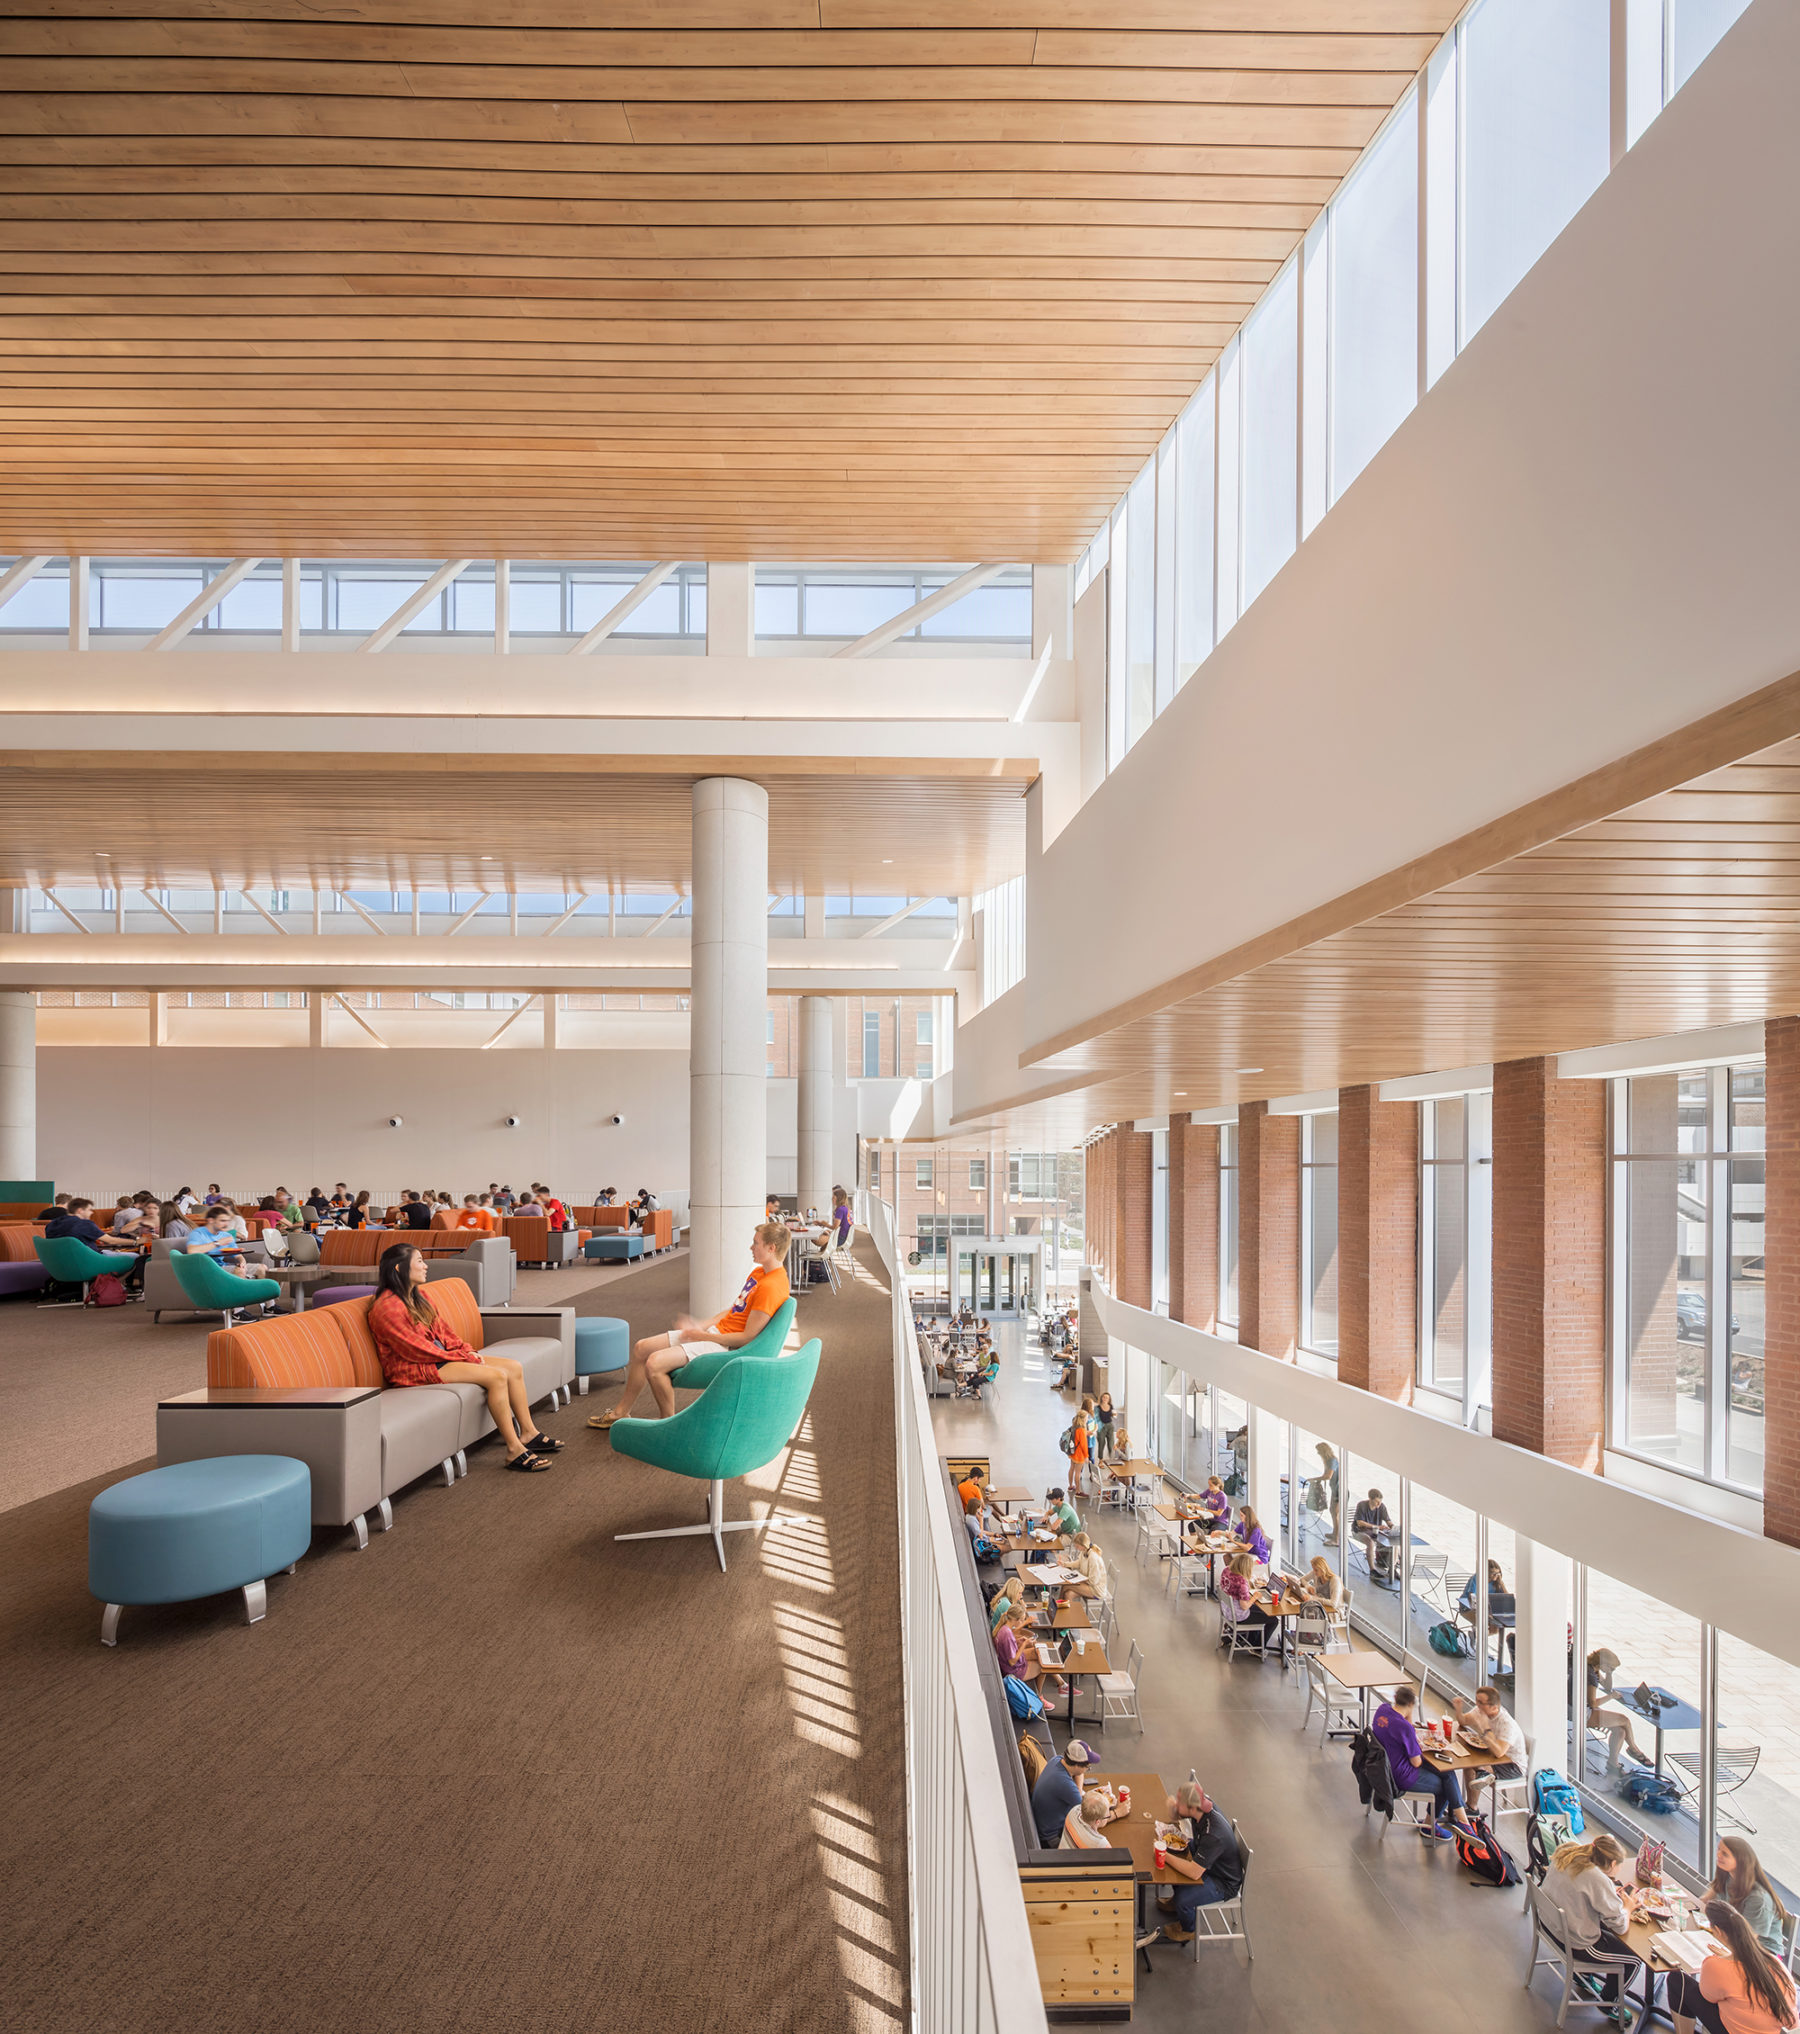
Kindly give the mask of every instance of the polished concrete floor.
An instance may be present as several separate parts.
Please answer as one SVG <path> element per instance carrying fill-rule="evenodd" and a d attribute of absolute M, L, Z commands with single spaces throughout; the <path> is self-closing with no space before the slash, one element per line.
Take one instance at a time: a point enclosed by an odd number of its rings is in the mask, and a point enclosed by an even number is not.
<path fill-rule="evenodd" d="M 1151 1974 L 1140 1973 L 1134 2026 L 1149 2030 L 1241 2030 L 1249 2034 L 1510 2034 L 1555 2025 L 1555 1988 L 1545 1974 L 1530 1993 L 1521 1984 L 1529 1936 L 1518 1892 L 1479 1887 L 1457 1863 L 1451 1844 L 1426 1844 L 1396 1823 L 1384 1841 L 1359 1804 L 1345 1744 L 1320 1745 L 1317 1714 L 1303 1735 L 1304 1678 L 1248 1659 L 1227 1665 L 1216 1651 L 1217 1615 L 1209 1600 L 1172 1595 L 1157 1570 L 1134 1559 L 1135 1526 L 1083 1499 L 1078 1504 L 1114 1571 L 1121 1654 L 1134 1637 L 1144 1650 L 1142 1737 L 1127 1724 L 1082 1727 L 1115 1771 L 1157 1771 L 1171 1787 L 1194 1768 L 1224 1811 L 1237 1818 L 1254 1854 L 1247 1906 L 1254 1960 L 1239 1945 L 1201 1946 L 1197 1964 L 1167 1944 L 1151 1949 Z M 998 1482 L 1044 1487 L 1065 1469 L 1057 1443 L 1075 1400 L 1050 1388 L 1047 1366 L 1015 1326 L 1000 1328 L 1001 1376 L 982 1404 L 933 1400 L 940 1448 L 987 1452 Z M 1594 2008 L 1573 2007 L 1569 2028 L 1605 2025 Z M 1509 1817 L 1501 1834 L 1522 1851 L 1522 1824 Z"/>

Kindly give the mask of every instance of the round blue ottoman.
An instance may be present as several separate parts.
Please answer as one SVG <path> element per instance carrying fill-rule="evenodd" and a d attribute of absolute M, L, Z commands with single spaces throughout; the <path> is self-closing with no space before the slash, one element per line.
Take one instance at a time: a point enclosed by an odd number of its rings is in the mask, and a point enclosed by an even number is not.
<path fill-rule="evenodd" d="M 311 1533 L 310 1473 L 305 1462 L 270 1454 L 210 1458 L 161 1467 L 111 1486 L 92 1501 L 89 1519 L 89 1590 L 104 1603 L 102 1643 L 115 1645 L 121 1606 L 185 1602 L 242 1588 L 248 1623 L 258 1622 L 266 1613 L 265 1577 L 293 1567 L 308 1550 Z"/>
<path fill-rule="evenodd" d="M 629 1326 L 625 1320 L 612 1317 L 588 1317 L 575 1322 L 575 1365 L 580 1393 L 586 1396 L 589 1375 L 623 1372 L 629 1365 L 631 1344 Z"/>

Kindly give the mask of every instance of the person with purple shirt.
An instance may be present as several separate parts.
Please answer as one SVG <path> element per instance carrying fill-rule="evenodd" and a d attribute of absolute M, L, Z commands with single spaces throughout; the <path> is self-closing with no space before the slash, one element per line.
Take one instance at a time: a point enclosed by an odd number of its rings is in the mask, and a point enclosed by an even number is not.
<path fill-rule="evenodd" d="M 1236 1534 L 1237 1550 L 1248 1552 L 1256 1562 L 1269 1566 L 1271 1556 L 1270 1543 L 1254 1511 L 1248 1504 L 1240 1510 L 1235 1530 Z"/>
<path fill-rule="evenodd" d="M 1409 1685 L 1397 1688 L 1391 1700 L 1379 1704 L 1371 1728 L 1387 1755 L 1396 1794 L 1419 1793 L 1431 1796 L 1436 1804 L 1432 1823 L 1421 1827 L 1421 1836 L 1447 1841 L 1455 1834 L 1444 1818 L 1466 1834 L 1473 1834 L 1456 1772 L 1438 1770 L 1425 1763 L 1421 1743 L 1413 1721 L 1415 1692 Z"/>

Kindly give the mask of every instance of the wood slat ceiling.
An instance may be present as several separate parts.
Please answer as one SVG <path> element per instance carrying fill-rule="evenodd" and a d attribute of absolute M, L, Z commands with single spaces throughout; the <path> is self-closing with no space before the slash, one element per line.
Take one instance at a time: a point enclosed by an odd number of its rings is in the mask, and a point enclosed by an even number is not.
<path fill-rule="evenodd" d="M 723 767 L 767 785 L 771 889 L 874 896 L 969 895 L 1021 873 L 1024 850 L 1024 792 L 1038 765 L 982 766 L 979 774 L 943 765 L 899 763 L 881 775 L 840 765 L 835 774 L 721 760 L 699 769 L 672 757 L 655 773 L 611 769 L 590 759 L 510 759 L 505 768 L 467 759 L 416 761 L 403 768 L 384 756 L 195 759 L 174 754 L 87 760 L 64 753 L 30 760 L 0 755 L 0 886 L 41 883 L 207 886 L 465 888 L 604 892 L 609 882 L 654 890 L 687 889 L 691 879 L 691 783 Z"/>
<path fill-rule="evenodd" d="M 1044 1100 L 1007 1115 L 1008 1132 L 1071 1139 L 1097 1124 L 1664 1035 L 1800 1011 L 1800 739 L 1788 740 L 1711 772 L 1116 1029 L 1033 1067 L 1033 1084 Z"/>
<path fill-rule="evenodd" d="M 61 0 L 0 1 L 0 551 L 231 555 L 1069 559 L 1077 554 L 1458 10 L 1456 0 L 633 0 L 599 9 L 565 0 Z"/>

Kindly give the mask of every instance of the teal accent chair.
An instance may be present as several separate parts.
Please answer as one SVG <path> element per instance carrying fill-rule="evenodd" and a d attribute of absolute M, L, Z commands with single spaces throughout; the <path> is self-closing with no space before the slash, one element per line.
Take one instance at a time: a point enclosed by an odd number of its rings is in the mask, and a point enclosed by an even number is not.
<path fill-rule="evenodd" d="M 790 1298 L 776 1312 L 763 1332 L 737 1349 L 696 1357 L 671 1374 L 671 1382 L 678 1390 L 701 1391 L 711 1384 L 725 1365 L 740 1356 L 769 1357 L 779 1355 L 784 1347 L 796 1310 L 796 1302 Z"/>
<path fill-rule="evenodd" d="M 723 1533 L 814 1522 L 802 1517 L 724 1520 L 724 1482 L 767 1465 L 791 1442 L 804 1412 L 818 1369 L 821 1347 L 816 1337 L 791 1356 L 753 1357 L 734 1351 L 698 1399 L 665 1420 L 619 1420 L 609 1431 L 614 1451 L 710 1484 L 705 1524 L 617 1535 L 618 1540 L 711 1535 L 722 1573 L 726 1568 Z"/>
<path fill-rule="evenodd" d="M 169 1258 L 177 1283 L 197 1312 L 222 1312 L 225 1327 L 231 1328 L 236 1311 L 277 1298 L 281 1289 L 279 1282 L 271 1279 L 242 1279 L 228 1272 L 211 1257 L 175 1249 Z"/>
<path fill-rule="evenodd" d="M 135 1268 L 137 1260 L 121 1252 L 107 1252 L 95 1249 L 77 1237 L 33 1237 L 34 1251 L 53 1281 L 61 1284 L 78 1285 L 82 1288 L 82 1305 L 90 1303 L 92 1282 L 102 1275 L 111 1274 L 122 1278 Z M 44 1305 L 73 1304 L 67 1301 L 46 1301 Z"/>

